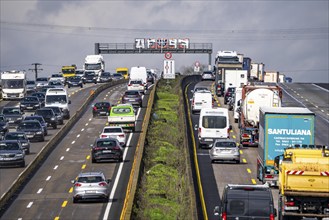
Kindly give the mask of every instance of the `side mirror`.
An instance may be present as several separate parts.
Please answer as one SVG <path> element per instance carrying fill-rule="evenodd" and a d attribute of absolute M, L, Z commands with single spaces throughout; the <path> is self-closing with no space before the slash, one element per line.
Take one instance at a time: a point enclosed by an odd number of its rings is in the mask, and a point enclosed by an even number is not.
<path fill-rule="evenodd" d="M 232 125 L 229 125 L 229 130 L 232 130 Z"/>
<path fill-rule="evenodd" d="M 71 100 L 70 101 L 69 99 L 68 104 L 71 104 Z"/>
<path fill-rule="evenodd" d="M 106 182 L 109 184 L 112 180 L 111 179 L 107 179 Z"/>
<path fill-rule="evenodd" d="M 194 129 L 196 132 L 198 130 L 198 126 L 199 125 L 195 124 Z"/>

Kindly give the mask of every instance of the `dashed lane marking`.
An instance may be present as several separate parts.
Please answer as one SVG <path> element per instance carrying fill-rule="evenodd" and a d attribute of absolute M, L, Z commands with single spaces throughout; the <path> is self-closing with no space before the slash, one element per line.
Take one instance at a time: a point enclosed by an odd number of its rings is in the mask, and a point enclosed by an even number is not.
<path fill-rule="evenodd" d="M 88 161 L 90 159 L 90 155 L 89 154 L 86 158 Z"/>
<path fill-rule="evenodd" d="M 59 159 L 62 160 L 64 159 L 64 156 L 63 156 Z"/>
<path fill-rule="evenodd" d="M 251 179 L 253 184 L 257 184 L 256 180 L 255 179 Z"/>
<path fill-rule="evenodd" d="M 57 165 L 52 169 L 56 170 L 58 167 L 58 165 Z"/>
<path fill-rule="evenodd" d="M 69 193 L 72 193 L 73 191 L 73 187 L 71 187 L 69 191 Z"/>
<path fill-rule="evenodd" d="M 51 178 L 51 176 L 48 176 L 46 179 L 46 181 L 49 181 Z"/>
<path fill-rule="evenodd" d="M 242 159 L 243 163 L 247 163 L 246 159 L 242 158 L 244 159 Z"/>
<path fill-rule="evenodd" d="M 85 169 L 86 168 L 86 164 L 83 164 L 81 168 L 81 169 Z"/>
<path fill-rule="evenodd" d="M 250 175 L 251 171 L 248 167 L 247 171 Z"/>
<path fill-rule="evenodd" d="M 33 202 L 30 202 L 27 206 L 26 208 L 31 208 L 33 204 Z"/>
<path fill-rule="evenodd" d="M 40 194 L 43 190 L 43 188 L 40 188 L 37 192 L 37 194 Z"/>
<path fill-rule="evenodd" d="M 81 132 L 84 131 L 84 127 L 83 129 L 82 127 Z"/>
<path fill-rule="evenodd" d="M 62 207 L 66 207 L 66 206 L 68 202 L 67 200 L 62 203 Z"/>
<path fill-rule="evenodd" d="M 241 150 L 239 150 L 241 155 L 242 153 L 243 155 L 243 151 Z"/>
<path fill-rule="evenodd" d="M 79 138 L 80 136 L 80 134 L 79 134 L 75 137 Z"/>
<path fill-rule="evenodd" d="M 71 149 L 69 148 L 67 148 L 66 151 L 67 152 Z"/>
<path fill-rule="evenodd" d="M 75 142 L 76 141 L 72 141 L 71 144 L 74 144 Z"/>

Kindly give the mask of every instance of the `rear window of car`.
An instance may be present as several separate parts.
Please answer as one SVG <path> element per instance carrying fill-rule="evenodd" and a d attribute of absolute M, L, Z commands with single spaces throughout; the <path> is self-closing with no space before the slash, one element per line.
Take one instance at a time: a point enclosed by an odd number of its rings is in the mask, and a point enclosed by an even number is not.
<path fill-rule="evenodd" d="M 142 81 L 140 80 L 134 80 L 130 81 L 130 84 L 142 84 Z"/>
<path fill-rule="evenodd" d="M 6 114 L 20 114 L 20 109 L 18 108 L 3 108 L 3 112 L 1 113 Z"/>
<path fill-rule="evenodd" d="M 38 97 L 32 96 L 30 97 L 26 97 L 22 100 L 25 101 L 38 101 Z"/>
<path fill-rule="evenodd" d="M 78 178 L 78 182 L 83 183 L 96 183 L 104 181 L 105 180 L 101 177 L 103 176 L 90 176 L 86 177 L 80 177 Z"/>
<path fill-rule="evenodd" d="M 23 129 L 30 129 L 28 128 L 33 129 L 38 129 L 40 128 L 40 124 L 38 122 L 34 121 L 28 121 L 24 122 L 21 122 L 23 123 L 19 124 L 18 128 Z"/>
<path fill-rule="evenodd" d="M 122 132 L 122 129 L 120 128 L 105 128 L 103 132 L 106 133 L 118 133 Z"/>
<path fill-rule="evenodd" d="M 236 143 L 234 142 L 228 141 L 226 142 L 222 141 L 218 141 L 220 142 L 216 142 L 215 147 L 226 147 L 231 148 L 229 147 L 234 148 L 236 147 Z"/>
<path fill-rule="evenodd" d="M 139 92 L 137 91 L 133 91 L 129 90 L 131 91 L 127 91 L 126 90 L 125 95 L 139 95 Z"/>
<path fill-rule="evenodd" d="M 109 107 L 110 105 L 110 103 L 106 103 L 105 102 L 101 103 L 97 103 L 93 106 L 98 107 Z"/>
<path fill-rule="evenodd" d="M 112 147 L 116 146 L 116 142 L 113 140 L 114 141 L 111 140 L 109 141 L 97 141 L 97 147 Z"/>

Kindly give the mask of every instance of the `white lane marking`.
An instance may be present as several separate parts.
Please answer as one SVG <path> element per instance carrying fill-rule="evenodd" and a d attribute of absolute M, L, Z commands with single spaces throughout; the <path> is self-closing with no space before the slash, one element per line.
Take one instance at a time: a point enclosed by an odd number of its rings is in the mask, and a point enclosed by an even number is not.
<path fill-rule="evenodd" d="M 58 165 L 57 165 L 52 169 L 56 170 L 58 167 Z"/>
<path fill-rule="evenodd" d="M 103 218 L 103 220 L 107 220 L 109 215 L 112 204 L 113 199 L 116 189 L 118 185 L 119 179 L 121 175 L 122 170 L 124 163 L 125 162 L 121 162 L 119 166 L 119 168 L 113 184 L 112 190 L 106 208 Z M 130 133 L 127 141 L 126 146 L 129 146 L 133 133 Z M 124 151 L 123 160 L 124 161 L 126 157 L 128 150 L 129 147 L 125 147 Z"/>
<path fill-rule="evenodd" d="M 86 123 L 85 126 L 88 126 L 88 123 Z"/>
<path fill-rule="evenodd" d="M 67 148 L 66 151 L 67 152 L 71 149 L 69 148 Z"/>
<path fill-rule="evenodd" d="M 88 120 L 91 121 L 93 119 L 91 118 Z"/>
<path fill-rule="evenodd" d="M 84 131 L 84 127 L 83 129 L 82 127 L 81 132 Z"/>
<path fill-rule="evenodd" d="M 73 140 L 71 144 L 74 144 L 76 142 L 74 141 Z"/>
<path fill-rule="evenodd" d="M 308 99 L 305 99 L 305 101 L 308 101 Z"/>
<path fill-rule="evenodd" d="M 30 202 L 27 206 L 26 208 L 31 208 L 31 207 L 33 204 L 33 202 Z"/>
<path fill-rule="evenodd" d="M 18 218 L 18 220 L 22 220 L 24 218 Z"/>
<path fill-rule="evenodd" d="M 51 176 L 48 176 L 46 180 L 47 181 L 49 181 L 51 178 Z"/>
<path fill-rule="evenodd" d="M 324 110 L 321 110 L 321 112 L 324 112 Z"/>
<path fill-rule="evenodd" d="M 303 96 L 300 97 L 303 98 Z"/>
<path fill-rule="evenodd" d="M 63 156 L 59 159 L 62 160 L 64 159 L 64 156 Z"/>
<path fill-rule="evenodd" d="M 43 188 L 40 188 L 37 192 L 37 194 L 40 194 L 42 192 Z"/>
<path fill-rule="evenodd" d="M 206 153 L 197 153 L 198 156 L 209 156 L 209 152 L 208 154 Z"/>
<path fill-rule="evenodd" d="M 80 136 L 80 134 L 79 134 L 75 137 L 79 138 Z"/>
<path fill-rule="evenodd" d="M 324 91 L 329 92 L 329 90 L 326 89 L 322 87 L 315 84 L 311 84 L 314 86 Z"/>

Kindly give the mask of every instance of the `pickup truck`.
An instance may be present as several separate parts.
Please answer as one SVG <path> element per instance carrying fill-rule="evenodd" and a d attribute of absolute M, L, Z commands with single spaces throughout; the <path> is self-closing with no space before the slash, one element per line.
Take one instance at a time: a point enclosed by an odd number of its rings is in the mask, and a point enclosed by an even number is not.
<path fill-rule="evenodd" d="M 133 133 L 135 130 L 136 124 L 136 120 L 135 111 L 132 105 L 130 104 L 119 104 L 121 105 L 112 106 L 108 119 L 109 126 L 120 126 L 124 129 L 126 130 L 127 129 L 132 130 Z"/>

